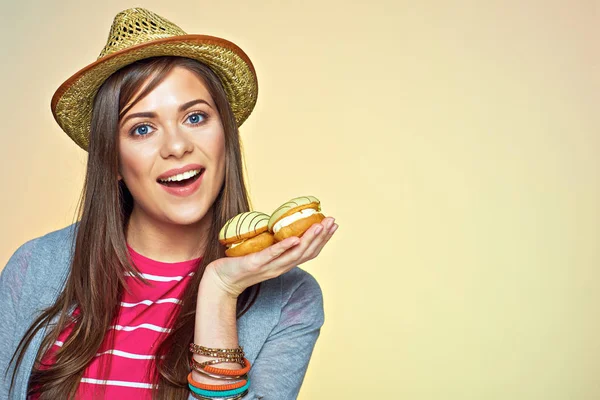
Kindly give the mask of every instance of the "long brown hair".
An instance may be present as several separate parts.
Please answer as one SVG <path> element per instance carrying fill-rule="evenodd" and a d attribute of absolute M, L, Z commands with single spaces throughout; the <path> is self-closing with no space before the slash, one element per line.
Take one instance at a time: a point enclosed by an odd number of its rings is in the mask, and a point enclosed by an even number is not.
<path fill-rule="evenodd" d="M 117 182 L 119 166 L 118 151 L 118 125 L 121 116 L 159 84 L 174 67 L 181 66 L 195 73 L 204 82 L 218 109 L 225 133 L 226 166 L 224 183 L 211 209 L 212 221 L 204 243 L 199 243 L 205 250 L 197 270 L 184 294 L 179 314 L 172 317 L 172 330 L 157 347 L 155 360 L 150 376 L 158 387 L 153 390 L 153 399 L 187 399 L 189 394 L 186 377 L 189 372 L 189 355 L 188 344 L 193 341 L 197 290 L 205 269 L 209 263 L 224 256 L 224 250 L 217 240 L 220 227 L 231 217 L 250 208 L 243 172 L 242 149 L 236 122 L 220 80 L 209 67 L 195 60 L 178 57 L 154 57 L 135 62 L 114 73 L 103 83 L 94 100 L 87 171 L 77 213 L 80 218 L 72 245 L 73 256 L 68 277 L 64 288 L 53 305 L 42 312 L 25 333 L 13 355 L 11 363 L 16 359 L 16 366 L 11 381 L 11 390 L 25 351 L 38 331 L 55 319 L 55 325 L 48 329 L 39 350 L 29 383 L 29 393 L 38 392 L 41 400 L 74 398 L 80 380 L 85 369 L 95 356 L 113 319 L 118 311 L 121 295 L 127 288 L 123 278 L 128 272 L 143 280 L 134 266 L 129 263 L 125 232 L 133 206 L 132 195 L 122 181 Z M 54 365 L 41 365 L 40 360 L 57 339 L 59 335 L 73 321 L 75 328 L 57 353 Z M 258 295 L 260 283 L 247 289 L 238 297 L 237 310 L 238 319 L 251 306 Z M 123 109 L 140 89 L 143 89 L 128 108 Z M 79 313 L 72 315 L 74 307 L 79 307 Z"/>

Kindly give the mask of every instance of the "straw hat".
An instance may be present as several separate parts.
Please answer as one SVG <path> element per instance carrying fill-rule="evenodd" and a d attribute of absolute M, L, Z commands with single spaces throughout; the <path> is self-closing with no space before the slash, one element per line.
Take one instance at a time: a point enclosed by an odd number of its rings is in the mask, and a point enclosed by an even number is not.
<path fill-rule="evenodd" d="M 77 72 L 60 86 L 52 97 L 51 108 L 55 119 L 62 129 L 84 150 L 88 148 L 93 101 L 100 86 L 110 75 L 126 65 L 141 59 L 157 56 L 180 56 L 195 59 L 208 65 L 221 80 L 238 126 L 244 122 L 252 111 L 256 103 L 258 88 L 255 70 L 248 56 L 235 44 L 224 39 L 206 35 L 188 34 L 176 25 L 164 18 L 146 9 L 140 8 L 131 8 L 118 13 L 115 17 L 105 46 L 96 61 Z"/>

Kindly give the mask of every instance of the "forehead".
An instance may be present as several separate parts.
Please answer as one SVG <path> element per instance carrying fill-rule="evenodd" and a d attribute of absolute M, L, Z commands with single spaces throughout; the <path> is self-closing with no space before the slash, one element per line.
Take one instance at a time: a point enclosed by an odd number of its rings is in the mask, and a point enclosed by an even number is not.
<path fill-rule="evenodd" d="M 130 109 L 128 113 L 138 111 L 149 111 L 156 108 L 163 107 L 176 107 L 188 101 L 198 99 L 204 99 L 214 108 L 214 104 L 207 87 L 204 82 L 197 74 L 182 67 L 175 67 L 165 76 L 161 82 L 148 93 L 145 97 L 141 99 Z M 127 105 L 134 101 L 152 79 L 154 77 L 149 77 L 142 85 Z"/>

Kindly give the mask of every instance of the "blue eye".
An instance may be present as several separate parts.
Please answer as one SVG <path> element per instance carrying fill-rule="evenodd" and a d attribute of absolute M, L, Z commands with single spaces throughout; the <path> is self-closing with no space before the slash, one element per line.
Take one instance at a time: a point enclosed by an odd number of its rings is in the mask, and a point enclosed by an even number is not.
<path fill-rule="evenodd" d="M 189 116 L 188 119 L 191 123 L 195 125 L 201 123 L 199 122 L 203 122 L 199 118 L 206 119 L 206 117 L 204 114 L 200 113 L 194 113 Z"/>
<path fill-rule="evenodd" d="M 146 136 L 149 132 L 150 125 L 140 125 L 136 127 L 131 130 L 131 134 L 135 136 Z"/>

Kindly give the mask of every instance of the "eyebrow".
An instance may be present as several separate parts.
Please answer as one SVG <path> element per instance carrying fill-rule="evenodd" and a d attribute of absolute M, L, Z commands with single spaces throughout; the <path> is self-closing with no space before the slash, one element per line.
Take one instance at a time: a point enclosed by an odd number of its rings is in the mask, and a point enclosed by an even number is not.
<path fill-rule="evenodd" d="M 138 117 L 154 118 L 158 115 L 153 112 L 139 112 L 130 114 L 121 121 L 120 126 L 122 126 L 130 119 Z M 196 104 L 201 103 L 205 104 L 212 108 L 212 106 L 206 101 L 202 99 L 196 99 L 185 103 L 180 106 L 178 110 L 180 112 L 184 111 L 189 108 Z"/>

